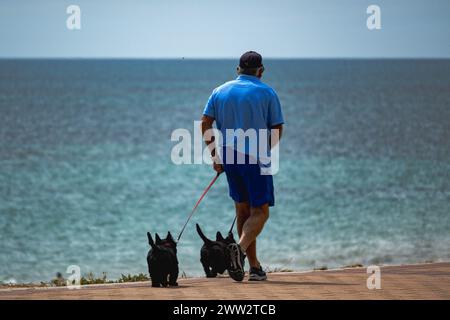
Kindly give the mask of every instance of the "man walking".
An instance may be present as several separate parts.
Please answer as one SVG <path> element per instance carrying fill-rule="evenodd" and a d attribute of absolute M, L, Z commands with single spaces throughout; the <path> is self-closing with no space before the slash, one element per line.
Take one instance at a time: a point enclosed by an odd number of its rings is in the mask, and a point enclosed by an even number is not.
<path fill-rule="evenodd" d="M 235 204 L 239 244 L 233 244 L 228 247 L 231 259 L 229 271 L 230 277 L 236 281 L 242 281 L 245 275 L 244 268 L 245 255 L 250 263 L 249 280 L 261 281 L 268 279 L 257 257 L 256 248 L 256 239 L 262 230 L 269 216 L 269 207 L 275 205 L 274 192 L 272 175 L 263 172 L 264 163 L 262 155 L 270 155 L 270 149 L 277 144 L 282 132 L 284 121 L 279 100 L 274 90 L 261 81 L 264 68 L 261 55 L 253 51 L 242 54 L 237 68 L 238 76 L 236 80 L 227 82 L 214 90 L 207 103 L 203 112 L 201 129 L 205 141 L 211 152 L 214 170 L 219 173 L 225 171 L 229 187 L 229 193 Z M 218 131 L 222 132 L 223 144 L 216 146 L 217 139 L 213 136 L 208 137 L 205 133 L 211 128 L 215 120 Z M 267 132 L 272 139 L 261 139 L 258 133 Z M 251 144 L 250 137 L 257 137 L 256 144 Z M 252 135 L 252 129 L 256 134 Z M 269 152 L 260 152 L 264 150 Z"/>

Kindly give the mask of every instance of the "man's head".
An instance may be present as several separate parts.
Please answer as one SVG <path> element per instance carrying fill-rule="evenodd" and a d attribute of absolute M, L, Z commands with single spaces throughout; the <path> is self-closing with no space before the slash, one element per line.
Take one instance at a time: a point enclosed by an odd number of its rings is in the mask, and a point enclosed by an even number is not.
<path fill-rule="evenodd" d="M 264 67 L 262 63 L 262 56 L 258 53 L 254 51 L 248 51 L 243 54 L 240 58 L 239 65 L 237 69 L 238 74 L 242 74 L 254 76 L 261 78 L 264 71 Z"/>

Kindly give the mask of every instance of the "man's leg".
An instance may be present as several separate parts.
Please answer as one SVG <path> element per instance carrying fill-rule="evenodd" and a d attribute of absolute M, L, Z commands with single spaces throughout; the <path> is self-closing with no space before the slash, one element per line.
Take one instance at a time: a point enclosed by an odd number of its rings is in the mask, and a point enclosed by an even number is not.
<path fill-rule="evenodd" d="M 248 202 L 235 202 L 236 213 L 237 221 L 237 229 L 239 237 L 241 237 L 244 224 L 250 216 L 250 206 Z M 257 258 L 256 247 L 256 238 L 247 248 L 245 252 L 249 262 L 250 267 L 259 268 L 260 264 Z"/>
<path fill-rule="evenodd" d="M 244 263 L 244 251 L 251 255 L 254 254 L 252 258 L 253 259 L 252 263 L 254 264 L 258 263 L 256 257 L 256 237 L 260 234 L 269 215 L 269 205 L 267 203 L 258 207 L 250 207 L 250 215 L 246 214 L 247 209 L 241 205 L 237 205 L 237 211 L 238 217 L 242 217 L 239 222 L 241 226 L 241 234 L 239 244 L 229 244 L 228 249 L 231 256 L 229 274 L 232 279 L 236 281 L 241 281 L 245 278 Z M 254 267 L 252 266 L 249 280 L 261 281 L 267 279 L 266 273 L 261 270 L 252 271 Z"/>
<path fill-rule="evenodd" d="M 228 270 L 230 277 L 236 281 L 242 281 L 245 276 L 244 266 L 245 262 L 245 253 L 247 254 L 251 268 L 251 276 L 249 280 L 264 280 L 267 278 L 264 272 L 258 268 L 259 264 L 256 255 L 256 238 L 262 230 L 269 216 L 269 204 L 273 204 L 273 194 L 272 177 L 262 176 L 259 165 L 247 165 L 249 166 L 240 167 L 236 175 L 237 182 L 235 186 L 239 196 L 231 197 L 237 202 L 241 197 L 250 203 L 259 201 L 264 198 L 267 202 L 261 206 L 248 208 L 249 204 L 237 204 L 236 210 L 238 218 L 240 217 L 238 224 L 238 233 L 240 230 L 240 237 L 239 244 L 229 244 L 228 251 L 230 255 L 230 266 Z M 230 182 L 230 195 L 232 193 Z M 227 178 L 230 174 L 227 171 Z M 259 272 L 254 272 L 256 268 Z"/>
<path fill-rule="evenodd" d="M 269 216 L 269 208 L 268 203 L 258 207 L 250 207 L 250 216 L 247 218 L 242 227 L 242 233 L 240 237 L 240 247 L 245 253 L 250 247 L 262 230 Z M 255 245 L 256 248 L 256 242 Z"/>

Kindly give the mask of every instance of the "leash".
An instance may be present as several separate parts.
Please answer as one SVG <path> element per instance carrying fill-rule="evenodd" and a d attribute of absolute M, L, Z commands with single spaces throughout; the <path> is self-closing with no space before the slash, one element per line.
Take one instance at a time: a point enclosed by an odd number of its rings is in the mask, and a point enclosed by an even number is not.
<path fill-rule="evenodd" d="M 236 221 L 236 218 L 238 217 L 235 216 L 232 224 L 230 229 L 228 233 L 230 233 L 228 234 L 232 233 L 234 226 L 234 225 Z"/>
<path fill-rule="evenodd" d="M 180 233 L 177 239 L 177 243 L 179 241 L 187 225 L 194 213 L 200 203 L 206 194 L 218 178 L 219 177 L 221 173 L 217 173 L 213 180 L 211 181 L 200 197 L 192 210 L 189 216 Z M 234 226 L 234 221 L 233 224 Z"/>

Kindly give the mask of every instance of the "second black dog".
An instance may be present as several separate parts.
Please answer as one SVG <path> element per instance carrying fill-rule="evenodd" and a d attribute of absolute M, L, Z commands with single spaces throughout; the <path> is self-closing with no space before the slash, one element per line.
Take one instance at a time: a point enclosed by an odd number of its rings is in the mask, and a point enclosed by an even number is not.
<path fill-rule="evenodd" d="M 177 245 L 169 231 L 165 239 L 161 239 L 158 234 L 155 234 L 155 243 L 153 240 L 150 233 L 147 231 L 148 240 L 151 247 L 147 257 L 148 267 L 152 283 L 152 287 L 161 287 L 159 286 L 167 287 L 168 285 L 173 286 L 178 286 L 177 281 L 179 270 L 177 256 Z"/>
<path fill-rule="evenodd" d="M 229 256 L 227 248 L 228 244 L 236 242 L 231 231 L 225 239 L 220 232 L 217 232 L 216 237 L 216 241 L 213 241 L 207 238 L 203 233 L 199 225 L 196 223 L 197 232 L 204 242 L 200 252 L 201 259 L 200 260 L 204 269 L 207 278 L 216 277 L 218 273 L 222 274 L 229 266 Z"/>

